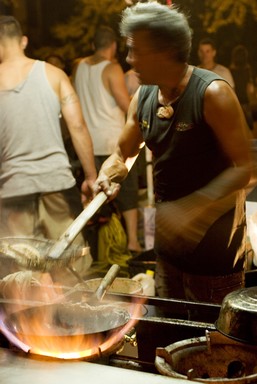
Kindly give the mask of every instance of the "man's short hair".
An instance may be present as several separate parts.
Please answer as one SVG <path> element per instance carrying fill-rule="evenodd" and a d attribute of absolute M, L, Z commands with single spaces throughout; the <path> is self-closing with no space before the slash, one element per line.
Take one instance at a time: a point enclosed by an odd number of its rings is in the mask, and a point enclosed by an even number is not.
<path fill-rule="evenodd" d="M 6 15 L 2 15 L 1 17 L 0 15 L 0 39 L 3 38 L 21 38 L 23 34 L 22 31 L 21 26 L 17 19 L 15 17 Z"/>
<path fill-rule="evenodd" d="M 199 46 L 202 45 L 210 45 L 214 50 L 218 49 L 216 48 L 216 44 L 215 42 L 212 38 L 206 37 L 204 38 L 202 38 L 199 42 Z"/>
<path fill-rule="evenodd" d="M 101 49 L 108 48 L 112 43 L 117 41 L 117 36 L 114 30 L 111 28 L 107 26 L 102 26 L 98 28 L 95 34 L 93 41 L 94 46 L 96 50 Z"/>
<path fill-rule="evenodd" d="M 154 2 L 149 2 L 143 3 L 139 2 L 135 6 L 127 7 L 123 12 L 120 27 L 121 34 L 127 37 L 135 31 L 144 30 L 149 33 L 151 42 L 153 47 L 156 51 L 165 51 L 176 55 L 177 61 L 186 62 L 189 58 L 192 41 L 192 31 L 188 23 L 188 21 L 184 13 L 178 11 L 178 9 L 174 6 L 170 7 Z"/>

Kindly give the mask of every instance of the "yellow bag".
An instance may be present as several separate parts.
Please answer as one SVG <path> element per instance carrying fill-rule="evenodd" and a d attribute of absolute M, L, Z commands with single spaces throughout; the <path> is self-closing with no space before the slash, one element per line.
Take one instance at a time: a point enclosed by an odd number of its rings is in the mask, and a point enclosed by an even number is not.
<path fill-rule="evenodd" d="M 127 237 L 124 229 L 117 215 L 118 214 L 113 213 L 109 221 L 105 224 L 100 227 L 98 234 L 98 261 L 104 262 L 108 262 L 110 264 L 117 264 L 126 268 L 127 262 L 132 257 L 130 253 L 127 248 Z"/>

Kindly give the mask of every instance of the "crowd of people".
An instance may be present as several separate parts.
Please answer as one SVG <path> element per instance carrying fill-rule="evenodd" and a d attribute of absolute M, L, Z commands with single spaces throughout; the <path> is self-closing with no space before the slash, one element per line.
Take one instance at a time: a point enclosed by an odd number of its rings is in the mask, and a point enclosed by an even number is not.
<path fill-rule="evenodd" d="M 24 35 L 18 21 L 13 16 L 0 16 L 0 137 L 1 168 L 0 177 L 1 209 L 0 236 L 39 236 L 56 240 L 95 195 L 102 190 L 108 195 L 110 206 L 114 206 L 120 214 L 120 218 L 126 234 L 126 249 L 130 257 L 140 254 L 144 246 L 138 239 L 138 177 L 136 164 L 127 173 L 126 160 L 140 154 L 143 142 L 151 150 L 153 158 L 153 174 L 156 212 L 154 252 L 156 256 L 155 280 L 157 296 L 220 303 L 227 293 L 245 285 L 246 225 L 245 209 L 246 189 L 255 185 L 250 144 L 253 125 L 249 99 L 254 92 L 254 82 L 246 48 L 240 45 L 233 49 L 230 68 L 216 62 L 217 50 L 212 39 L 202 39 L 198 46 L 199 63 L 193 66 L 190 62 L 192 32 L 186 16 L 176 8 L 155 2 L 136 2 L 123 10 L 120 31 L 127 42 L 129 71 L 125 74 L 117 58 L 117 35 L 108 25 L 98 28 L 94 37 L 92 55 L 78 59 L 71 78 L 65 72 L 65 62 L 59 56 L 49 54 L 43 61 L 27 57 L 25 52 L 28 40 Z M 88 242 L 86 230 L 74 240 L 83 246 Z M 73 167 L 73 160 L 81 170 L 79 182 Z"/>

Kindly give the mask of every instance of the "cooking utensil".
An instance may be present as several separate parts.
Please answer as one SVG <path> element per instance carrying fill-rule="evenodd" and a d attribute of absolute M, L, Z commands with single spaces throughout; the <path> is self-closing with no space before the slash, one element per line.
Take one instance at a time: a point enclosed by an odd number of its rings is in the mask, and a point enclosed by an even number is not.
<path fill-rule="evenodd" d="M 85 304 L 77 303 L 74 304 L 70 303 L 63 304 L 59 303 L 24 309 L 13 313 L 8 316 L 0 323 L 2 332 L 12 344 L 26 352 L 30 351 L 31 353 L 62 358 L 77 358 L 86 356 L 90 359 L 107 353 L 117 346 L 124 342 L 124 336 L 127 330 L 127 324 L 130 320 L 130 316 L 127 310 L 118 306 L 110 305 L 89 306 Z"/>
<path fill-rule="evenodd" d="M 30 282 L 26 288 L 21 279 L 20 283 L 11 281 L 9 290 L 4 288 L 2 293 L 4 297 L 0 297 L 0 310 L 3 312 L 14 312 L 21 308 L 45 305 L 46 301 L 42 301 L 42 292 L 46 291 L 47 292 L 54 290 L 54 287 L 49 285 L 39 284 L 32 287 Z M 116 277 L 120 268 L 119 266 L 115 264 L 109 270 L 103 278 L 96 279 L 98 285 L 94 284 L 94 289 L 91 289 L 91 293 L 90 300 L 86 303 L 90 303 L 96 304 L 103 299 L 105 293 L 109 289 Z M 77 284 L 71 288 L 65 287 L 61 287 L 64 293 L 59 295 L 50 301 L 48 297 L 48 304 L 62 303 L 65 301 L 81 301 L 83 293 L 90 290 L 88 287 L 88 281 L 84 280 L 82 284 Z M 22 298 L 19 297 L 13 298 L 13 292 L 18 291 L 22 291 Z"/>
<path fill-rule="evenodd" d="M 135 295 L 139 295 L 143 293 L 143 291 L 141 283 L 128 278 L 118 277 L 113 281 L 113 282 L 108 289 L 109 294 L 110 293 L 125 294 Z M 100 278 L 93 278 L 95 279 L 91 279 L 84 281 L 81 285 L 82 289 L 94 292 L 98 286 L 100 281 Z"/>
<path fill-rule="evenodd" d="M 27 243 L 27 251 L 23 246 L 23 250 L 17 249 L 14 242 L 8 242 L 8 238 L 3 239 L 0 242 L 0 254 L 7 259 L 10 259 L 22 267 L 42 271 L 48 271 L 57 266 L 62 267 L 67 266 L 74 275 L 80 280 L 79 274 L 71 267 L 69 267 L 71 260 L 75 261 L 79 257 L 81 257 L 81 248 L 79 253 L 72 251 L 73 255 L 66 251 L 72 242 L 86 224 L 97 211 L 107 200 L 107 195 L 101 190 L 94 198 L 61 236 L 57 242 L 53 242 L 50 248 L 46 246 L 45 249 L 41 242 L 40 252 L 37 252 L 38 244 L 36 243 L 36 249 L 33 250 L 33 245 Z M 138 154 L 131 158 L 127 158 L 125 164 L 129 173 L 138 156 Z M 28 245 L 32 245 L 29 250 Z M 46 239 L 46 244 L 50 244 L 49 243 Z M 141 146 L 141 149 L 144 145 L 144 142 Z M 61 262 L 56 263 L 57 260 Z"/>
<path fill-rule="evenodd" d="M 92 305 L 99 304 L 99 303 L 103 298 L 106 292 L 110 287 L 114 281 L 120 269 L 120 266 L 116 264 L 113 264 L 107 272 L 103 278 L 99 278 L 97 287 L 96 286 L 95 291 L 93 294 L 87 302 L 88 305 Z M 56 304 L 54 303 L 62 302 L 67 298 L 71 297 L 74 293 L 78 293 L 82 289 L 87 289 L 87 281 L 85 281 L 81 284 L 79 284 L 71 288 L 63 295 L 52 301 L 51 304 Z M 5 303 L 3 302 L 5 301 L 0 299 L 0 303 Z"/>
<path fill-rule="evenodd" d="M 107 290 L 113 282 L 117 275 L 120 269 L 120 266 L 116 264 L 113 264 L 106 274 L 102 279 L 100 282 L 100 283 L 94 294 L 94 298 L 98 301 L 101 301 L 103 298 Z"/>
<path fill-rule="evenodd" d="M 215 324 L 218 331 L 227 336 L 238 341 L 251 344 L 257 344 L 257 287 L 251 287 L 234 291 L 228 294 L 223 300 L 218 318 Z"/>
<path fill-rule="evenodd" d="M 75 238 L 91 218 L 106 201 L 107 197 L 104 192 L 100 192 L 95 197 L 65 231 L 56 242 L 50 240 L 34 238 L 14 237 L 8 237 L 0 239 L 0 251 L 1 257 L 8 261 L 13 262 L 23 268 L 28 269 L 44 271 L 48 271 L 57 266 L 62 267 L 68 266 L 70 262 L 75 260 L 82 256 L 86 256 L 89 249 L 74 245 L 70 246 Z"/>
<path fill-rule="evenodd" d="M 130 317 L 128 311 L 123 308 L 109 304 L 99 305 L 106 291 L 117 275 L 120 268 L 118 265 L 114 264 L 108 271 L 90 300 L 87 302 L 74 303 L 70 302 L 54 302 L 49 304 L 26 308 L 12 313 L 6 316 L 3 323 L 2 330 L 7 338 L 14 335 L 21 343 L 26 345 L 35 350 L 45 348 L 49 351 L 49 348 L 55 348 L 55 342 L 57 338 L 61 339 L 61 349 L 66 348 L 69 353 L 73 348 L 86 349 L 95 348 L 96 340 L 104 341 L 110 336 L 110 332 L 116 331 L 124 326 L 129 321 Z M 77 287 L 73 287 L 65 296 L 69 296 Z M 77 340 L 78 336 L 80 340 L 78 344 Z M 49 342 L 49 346 L 45 347 Z"/>
<path fill-rule="evenodd" d="M 92 334 L 110 331 L 126 324 L 130 318 L 129 313 L 124 309 L 112 304 L 105 304 L 97 306 L 91 306 L 85 303 L 57 303 L 53 304 L 47 304 L 21 310 L 13 313 L 4 320 L 4 323 L 13 334 L 43 336 L 71 336 Z M 33 324 L 41 324 L 34 329 Z"/>

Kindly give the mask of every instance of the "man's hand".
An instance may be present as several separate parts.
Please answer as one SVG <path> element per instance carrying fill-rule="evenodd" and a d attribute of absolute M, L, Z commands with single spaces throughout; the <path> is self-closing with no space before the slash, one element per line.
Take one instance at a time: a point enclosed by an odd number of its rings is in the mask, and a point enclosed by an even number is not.
<path fill-rule="evenodd" d="M 104 172 L 100 172 L 98 177 L 94 184 L 93 189 L 94 195 L 98 194 L 101 190 L 105 192 L 107 196 L 109 201 L 114 199 L 118 194 L 120 189 L 120 184 L 113 182 L 111 182 L 110 178 L 107 177 Z"/>
<path fill-rule="evenodd" d="M 126 177 L 128 173 L 128 170 L 125 164 L 119 156 L 115 152 L 103 163 L 93 187 L 94 195 L 96 195 L 101 190 L 105 192 L 109 200 L 113 200 L 117 195 L 120 189 L 120 184 Z"/>
<path fill-rule="evenodd" d="M 82 184 L 81 187 L 81 191 L 82 195 L 81 200 L 82 198 L 82 204 L 84 204 L 90 202 L 94 196 L 94 182 L 93 180 L 85 179 Z"/>

